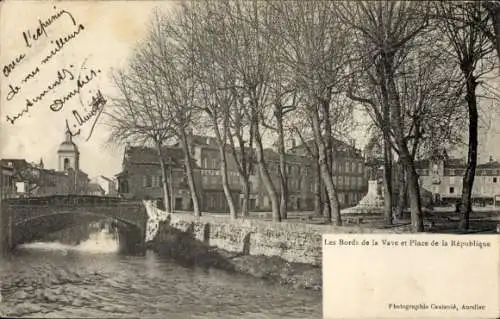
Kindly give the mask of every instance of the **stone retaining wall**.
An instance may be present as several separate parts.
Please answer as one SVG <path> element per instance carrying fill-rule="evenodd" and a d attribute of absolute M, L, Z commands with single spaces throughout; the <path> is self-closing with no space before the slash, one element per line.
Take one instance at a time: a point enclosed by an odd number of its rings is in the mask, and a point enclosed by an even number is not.
<path fill-rule="evenodd" d="M 230 252 L 248 255 L 278 256 L 289 262 L 310 264 L 320 266 L 322 257 L 322 234 L 327 233 L 385 233 L 394 232 L 394 230 L 381 230 L 352 226 L 339 227 L 328 225 L 314 225 L 301 223 L 285 222 L 279 223 L 268 221 L 245 219 L 232 220 L 225 216 L 210 215 L 197 218 L 191 215 L 178 213 L 170 214 L 167 222 L 160 224 L 158 242 L 161 244 L 168 231 L 165 227 L 172 227 L 183 232 L 189 233 L 198 240 L 207 244 Z"/>

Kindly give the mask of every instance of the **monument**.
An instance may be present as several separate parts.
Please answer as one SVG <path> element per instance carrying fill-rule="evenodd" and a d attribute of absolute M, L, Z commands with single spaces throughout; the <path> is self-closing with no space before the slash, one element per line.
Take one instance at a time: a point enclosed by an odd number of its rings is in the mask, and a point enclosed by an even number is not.
<path fill-rule="evenodd" d="M 384 199 L 381 193 L 381 188 L 379 184 L 378 173 L 377 175 L 378 166 L 370 165 L 369 169 L 368 182 L 368 189 L 367 193 L 359 202 L 356 206 L 345 209 L 341 211 L 341 213 L 356 214 L 363 214 L 377 212 L 381 212 L 384 206 Z"/>
<path fill-rule="evenodd" d="M 364 151 L 365 159 L 365 164 L 368 169 L 368 189 L 367 193 L 359 202 L 356 206 L 342 210 L 341 213 L 346 214 L 363 214 L 377 212 L 382 212 L 384 205 L 384 199 L 381 190 L 380 180 L 383 173 L 383 160 L 376 155 L 381 154 L 381 149 L 380 140 L 374 136 L 371 139 L 365 147 Z"/>

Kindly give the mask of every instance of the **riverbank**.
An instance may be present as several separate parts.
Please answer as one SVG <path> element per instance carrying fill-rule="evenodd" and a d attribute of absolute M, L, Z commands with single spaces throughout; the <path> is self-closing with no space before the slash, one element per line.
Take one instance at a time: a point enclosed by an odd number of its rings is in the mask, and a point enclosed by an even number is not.
<path fill-rule="evenodd" d="M 175 213 L 168 216 L 167 221 L 160 222 L 158 232 L 154 240 L 148 246 L 163 256 L 169 257 L 184 265 L 211 268 L 217 268 L 240 273 L 297 288 L 321 291 L 322 281 L 321 273 L 322 251 L 322 234 L 329 233 L 392 233 L 396 231 L 389 229 L 382 230 L 355 226 L 338 227 L 330 225 L 315 225 L 284 222 L 280 223 L 258 220 L 243 219 L 232 220 L 225 216 L 218 216 L 210 215 L 197 218 L 191 215 Z"/>
<path fill-rule="evenodd" d="M 148 244 L 149 247 L 161 256 L 170 258 L 185 266 L 193 266 L 204 268 L 214 268 L 236 273 L 245 274 L 257 278 L 300 289 L 309 289 L 317 291 L 321 291 L 322 282 L 321 271 L 321 266 L 313 265 L 305 263 L 298 263 L 290 262 L 278 256 L 252 255 L 246 255 L 207 245 L 195 239 L 189 234 L 171 229 L 169 229 L 166 235 L 167 230 L 163 230 L 164 240 Z"/>

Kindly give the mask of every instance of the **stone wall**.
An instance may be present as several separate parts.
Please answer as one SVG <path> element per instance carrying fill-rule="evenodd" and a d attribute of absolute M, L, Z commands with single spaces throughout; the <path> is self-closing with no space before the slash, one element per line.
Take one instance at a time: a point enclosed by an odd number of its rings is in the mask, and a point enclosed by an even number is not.
<path fill-rule="evenodd" d="M 183 232 L 188 233 L 201 242 L 231 252 L 246 255 L 278 256 L 289 262 L 310 264 L 320 267 L 322 256 L 322 234 L 327 233 L 388 233 L 390 230 L 381 230 L 366 228 L 362 228 L 358 226 L 348 227 L 337 227 L 329 225 L 314 225 L 302 223 L 287 222 L 277 223 L 269 221 L 255 220 L 230 220 L 228 216 L 212 215 L 204 216 L 197 218 L 191 215 L 177 213 L 170 214 L 167 222 L 161 223 L 157 239 L 159 244 L 168 242 L 168 227 L 172 227 Z"/>

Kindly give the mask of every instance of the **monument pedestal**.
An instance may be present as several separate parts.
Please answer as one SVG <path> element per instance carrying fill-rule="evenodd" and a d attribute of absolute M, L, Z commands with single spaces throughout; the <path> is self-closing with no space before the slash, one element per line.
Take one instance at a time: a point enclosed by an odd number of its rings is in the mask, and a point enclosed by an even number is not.
<path fill-rule="evenodd" d="M 370 213 L 374 211 L 382 210 L 384 206 L 384 199 L 380 194 L 377 180 L 369 180 L 368 183 L 368 192 L 360 201 L 355 207 L 351 207 L 344 210 L 340 213 Z"/>

